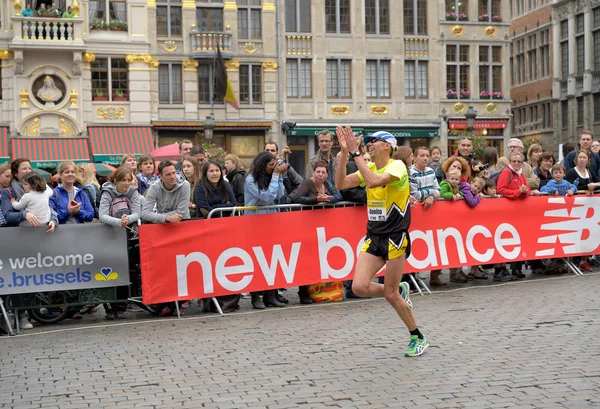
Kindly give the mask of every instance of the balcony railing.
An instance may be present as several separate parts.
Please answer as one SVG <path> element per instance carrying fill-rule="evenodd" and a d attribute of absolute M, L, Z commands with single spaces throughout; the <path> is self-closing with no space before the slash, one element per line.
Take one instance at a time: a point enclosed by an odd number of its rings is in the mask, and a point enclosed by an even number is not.
<path fill-rule="evenodd" d="M 232 36 L 231 32 L 199 32 L 194 29 L 190 32 L 191 42 L 192 54 L 198 56 L 210 54 L 211 56 L 217 49 L 217 45 L 219 46 L 224 57 L 228 56 L 231 57 L 232 49 Z"/>
<path fill-rule="evenodd" d="M 312 55 L 312 36 L 302 35 L 286 35 L 286 46 L 288 55 Z"/>
<path fill-rule="evenodd" d="M 58 18 L 49 18 L 45 17 L 35 18 L 12 16 L 14 34 L 13 43 L 28 43 L 44 45 L 58 44 L 72 44 L 77 41 L 82 42 L 83 28 L 83 19 L 77 18 L 68 19 Z"/>
<path fill-rule="evenodd" d="M 410 38 L 404 38 L 405 52 L 406 57 L 428 57 L 428 38 Z"/>

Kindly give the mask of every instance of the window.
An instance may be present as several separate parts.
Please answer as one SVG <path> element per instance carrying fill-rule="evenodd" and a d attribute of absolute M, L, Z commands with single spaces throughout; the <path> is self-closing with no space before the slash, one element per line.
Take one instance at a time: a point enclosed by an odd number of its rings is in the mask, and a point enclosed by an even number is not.
<path fill-rule="evenodd" d="M 468 0 L 446 0 L 446 13 L 453 13 L 460 17 L 459 15 L 462 14 L 464 15 L 463 19 L 468 19 Z"/>
<path fill-rule="evenodd" d="M 351 68 L 352 60 L 333 59 L 328 59 L 326 64 L 327 86 L 327 97 L 333 99 L 352 98 L 351 89 Z"/>
<path fill-rule="evenodd" d="M 157 29 L 157 37 L 182 37 L 182 15 L 181 0 L 159 0 L 157 3 L 156 13 Z"/>
<path fill-rule="evenodd" d="M 250 105 L 262 103 L 262 68 L 260 64 L 245 64 L 240 66 L 239 72 L 240 92 L 239 91 L 240 98 L 240 104 L 245 104 Z"/>
<path fill-rule="evenodd" d="M 561 38 L 560 47 L 561 75 L 562 80 L 566 80 L 569 73 L 569 68 L 568 64 L 569 60 L 568 45 L 568 20 L 565 20 L 560 23 L 560 32 Z"/>
<path fill-rule="evenodd" d="M 550 77 L 550 46 L 549 37 L 550 29 L 540 31 L 540 48 L 539 46 L 540 54 L 540 78 Z"/>
<path fill-rule="evenodd" d="M 560 24 L 560 39 L 563 40 L 567 39 L 568 37 L 568 20 L 562 20 Z"/>
<path fill-rule="evenodd" d="M 542 103 L 541 106 L 542 117 L 541 120 L 542 121 L 541 126 L 542 129 L 551 129 L 552 127 L 552 120 L 551 103 Z"/>
<path fill-rule="evenodd" d="M 502 46 L 479 46 L 479 92 L 487 91 L 489 93 L 502 91 Z"/>
<path fill-rule="evenodd" d="M 307 99 L 312 97 L 312 75 L 311 70 L 312 64 L 312 60 L 308 59 L 288 59 L 286 66 L 287 90 L 287 98 Z"/>
<path fill-rule="evenodd" d="M 290 32 L 292 33 L 296 32 L 311 33 L 311 0 L 285 0 L 286 30 L 286 32 Z"/>
<path fill-rule="evenodd" d="M 427 0 L 404 0 L 403 4 L 404 20 L 404 35 L 427 35 Z"/>
<path fill-rule="evenodd" d="M 326 30 L 327 33 L 350 33 L 350 0 L 325 0 Z"/>
<path fill-rule="evenodd" d="M 223 6 L 217 5 L 214 7 L 204 6 L 196 8 L 196 21 L 197 29 L 201 32 L 224 32 L 223 19 Z M 238 23 L 238 31 L 239 29 L 239 21 Z"/>
<path fill-rule="evenodd" d="M 598 8 L 593 9 L 592 33 L 593 39 L 592 37 L 593 45 L 592 43 L 593 51 L 593 70 L 600 71 L 600 7 L 596 7 Z"/>
<path fill-rule="evenodd" d="M 365 0 L 365 28 L 366 34 L 390 34 L 389 0 Z"/>
<path fill-rule="evenodd" d="M 525 39 L 520 39 L 516 41 L 516 84 L 520 84 L 525 82 Z"/>
<path fill-rule="evenodd" d="M 469 58 L 469 46 L 465 45 L 446 45 L 447 77 L 447 90 L 455 92 L 458 98 L 463 97 L 463 92 L 469 92 L 469 71 L 470 67 Z"/>
<path fill-rule="evenodd" d="M 382 60 L 367 60 L 366 65 L 366 86 L 367 98 L 372 99 L 379 99 L 390 98 L 390 61 Z"/>
<path fill-rule="evenodd" d="M 211 104 L 213 98 L 215 98 L 214 93 L 214 84 L 216 83 L 216 79 L 213 72 L 213 64 L 200 64 L 198 68 L 198 86 L 199 104 Z M 224 102 L 222 98 L 213 100 L 215 104 L 223 104 Z M 210 83 L 212 78 L 212 84 Z"/>
<path fill-rule="evenodd" d="M 576 36 L 575 40 L 576 54 L 576 71 L 577 75 L 581 76 L 583 75 L 585 54 L 584 47 L 584 14 L 578 14 L 575 19 Z"/>
<path fill-rule="evenodd" d="M 98 58 L 91 64 L 92 86 L 93 98 L 97 100 L 99 99 L 113 101 L 128 100 L 128 67 L 126 61 L 123 59 L 109 57 L 107 58 Z"/>
<path fill-rule="evenodd" d="M 561 110 L 562 128 L 567 130 L 568 126 L 568 101 L 565 100 L 561 102 Z"/>
<path fill-rule="evenodd" d="M 428 62 L 418 60 L 416 61 L 405 61 L 404 78 L 404 96 L 408 99 L 428 99 Z"/>
<path fill-rule="evenodd" d="M 537 35 L 533 34 L 528 37 L 528 50 L 527 54 L 528 74 L 528 80 L 531 81 L 536 80 L 538 77 L 537 45 Z"/>
<path fill-rule="evenodd" d="M 114 20 L 127 23 L 126 0 L 89 0 L 88 7 L 90 21 L 96 19 L 102 20 L 108 23 Z"/>
<path fill-rule="evenodd" d="M 167 64 L 159 64 L 159 103 L 168 105 L 177 104 L 183 104 L 182 91 L 182 68 L 181 64 L 169 63 Z"/>
<path fill-rule="evenodd" d="M 600 93 L 595 93 L 597 94 L 593 94 L 594 112 L 594 120 L 593 118 L 594 123 L 600 122 Z"/>
<path fill-rule="evenodd" d="M 237 4 L 238 10 L 237 21 L 238 19 L 238 38 L 243 39 L 262 39 L 261 11 L 262 12 L 261 0 L 238 0 Z"/>
<path fill-rule="evenodd" d="M 583 125 L 584 121 L 584 106 L 583 97 L 578 97 L 580 98 L 576 98 L 577 108 L 577 125 L 579 126 Z"/>
<path fill-rule="evenodd" d="M 514 86 L 515 84 L 514 61 L 514 48 L 512 42 L 510 45 L 510 60 L 509 64 L 510 68 L 510 82 L 511 86 Z"/>
<path fill-rule="evenodd" d="M 500 16 L 500 0 L 479 0 L 478 7 L 478 13 L 479 21 L 492 21 L 492 16 Z"/>

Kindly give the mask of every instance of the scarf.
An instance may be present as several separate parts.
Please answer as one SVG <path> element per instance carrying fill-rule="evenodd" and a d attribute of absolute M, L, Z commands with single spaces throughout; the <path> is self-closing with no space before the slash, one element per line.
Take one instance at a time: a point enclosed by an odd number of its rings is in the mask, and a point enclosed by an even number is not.
<path fill-rule="evenodd" d="M 523 169 L 522 167 L 519 171 L 515 170 L 510 164 L 508 165 L 511 170 L 519 176 L 523 173 Z"/>
<path fill-rule="evenodd" d="M 138 172 L 137 177 L 138 179 L 148 187 L 160 178 L 155 174 L 153 173 L 151 177 L 149 178 L 148 178 L 141 173 L 143 172 Z"/>
<path fill-rule="evenodd" d="M 25 193 L 24 188 L 23 190 L 23 185 L 15 179 L 13 179 L 11 183 L 11 187 L 13 191 L 15 200 L 20 200 L 21 198 Z"/>

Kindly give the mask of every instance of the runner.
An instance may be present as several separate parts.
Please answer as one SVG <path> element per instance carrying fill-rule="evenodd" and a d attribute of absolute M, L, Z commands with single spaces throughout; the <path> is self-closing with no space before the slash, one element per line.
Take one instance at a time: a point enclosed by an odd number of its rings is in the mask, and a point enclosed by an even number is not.
<path fill-rule="evenodd" d="M 367 191 L 368 219 L 366 240 L 357 261 L 352 289 L 354 293 L 360 296 L 383 296 L 393 307 L 410 332 L 410 342 L 404 356 L 410 357 L 421 355 L 429 346 L 427 341 L 418 328 L 412 313 L 412 306 L 408 297 L 408 283 L 401 283 L 406 257 L 410 255 L 410 240 L 408 232 L 410 224 L 410 214 L 409 205 L 410 189 L 408 173 L 405 165 L 400 161 L 392 160 L 391 156 L 397 144 L 396 138 L 388 132 L 380 131 L 364 139 L 373 162 L 367 165 L 360 154 L 356 140 L 350 127 L 343 128 L 339 125 L 336 130 L 341 150 L 341 157 L 336 171 L 335 186 L 341 190 L 366 185 Z M 354 157 L 359 171 L 346 176 L 346 164 L 349 154 Z M 372 282 L 373 277 L 385 265 L 386 267 L 384 285 Z M 400 285 L 401 293 L 397 290 Z"/>

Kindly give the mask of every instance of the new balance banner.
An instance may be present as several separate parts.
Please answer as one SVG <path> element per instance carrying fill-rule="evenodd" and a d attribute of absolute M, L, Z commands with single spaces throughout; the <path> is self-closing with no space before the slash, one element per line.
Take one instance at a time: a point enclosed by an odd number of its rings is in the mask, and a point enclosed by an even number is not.
<path fill-rule="evenodd" d="M 153 303 L 214 296 L 350 279 L 366 230 L 367 211 L 365 207 L 354 207 L 233 217 L 185 222 L 178 225 L 143 225 L 140 229 L 144 303 Z M 462 201 L 435 203 L 432 208 L 425 210 L 419 205 L 411 210 L 411 227 L 412 253 L 407 263 L 406 272 L 424 271 L 452 267 L 600 253 L 600 196 L 578 196 L 574 197 L 530 197 L 524 200 L 485 199 L 473 210 Z"/>
<path fill-rule="evenodd" d="M 126 229 L 99 224 L 86 224 L 84 225 L 59 225 L 53 234 L 46 234 L 47 227 L 8 227 L 0 228 L 0 241 L 2 248 L 0 255 L 0 294 L 13 294 L 123 286 L 129 284 L 129 276 Z"/>

